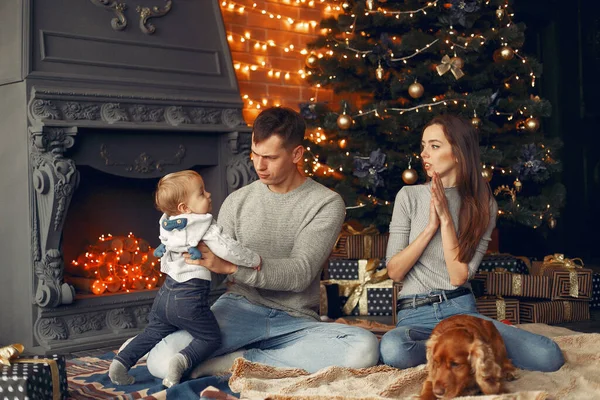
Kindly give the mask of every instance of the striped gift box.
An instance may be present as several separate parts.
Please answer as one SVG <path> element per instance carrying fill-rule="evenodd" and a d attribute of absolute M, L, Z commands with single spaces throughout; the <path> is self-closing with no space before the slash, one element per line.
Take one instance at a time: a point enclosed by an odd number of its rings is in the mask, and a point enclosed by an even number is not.
<path fill-rule="evenodd" d="M 383 234 L 381 235 L 359 235 L 341 236 L 338 241 L 332 252 L 331 257 L 335 258 L 352 259 L 385 258 L 388 239 L 388 234 Z"/>
<path fill-rule="evenodd" d="M 551 300 L 569 300 L 590 301 L 592 297 L 592 270 L 584 268 L 567 268 L 557 265 L 550 265 L 539 262 L 534 262 L 532 268 L 532 274 L 542 276 L 546 276 L 550 278 L 552 287 L 551 296 Z"/>
<path fill-rule="evenodd" d="M 476 308 L 479 313 L 486 316 L 500 321 L 505 319 L 510 321 L 513 324 L 520 324 L 520 301 L 517 299 L 511 299 L 493 296 L 484 296 L 476 299 Z"/>
<path fill-rule="evenodd" d="M 493 272 L 489 273 L 485 273 L 486 277 L 486 294 L 494 295 L 509 296 L 526 297 L 547 299 L 551 299 L 551 289 L 550 278 L 546 276 L 537 276 L 517 274 L 507 273 L 498 273 Z"/>
<path fill-rule="evenodd" d="M 539 323 L 554 324 L 566 322 L 585 321 L 590 319 L 589 306 L 587 302 L 564 300 L 551 301 L 529 302 L 521 301 L 520 306 L 520 317 L 521 323 Z"/>
<path fill-rule="evenodd" d="M 474 276 L 471 281 L 471 286 L 473 293 L 475 297 L 480 297 L 486 294 L 488 294 L 487 289 L 487 279 L 488 273 L 477 272 Z"/>

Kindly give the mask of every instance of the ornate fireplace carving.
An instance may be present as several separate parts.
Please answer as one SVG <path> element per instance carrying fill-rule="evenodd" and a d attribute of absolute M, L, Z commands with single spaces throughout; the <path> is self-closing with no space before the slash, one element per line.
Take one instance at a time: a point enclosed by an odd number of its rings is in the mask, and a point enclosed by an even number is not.
<path fill-rule="evenodd" d="M 10 1 L 0 17 L 7 38 L 0 64 L 0 124 L 3 143 L 0 166 L 6 175 L 0 181 L 0 218 L 12 231 L 0 243 L 0 250 L 6 257 L 0 265 L 0 304 L 13 304 L 10 308 L 0 309 L 0 337 L 7 342 L 21 342 L 32 352 L 47 353 L 65 350 L 70 351 L 119 343 L 143 329 L 155 291 L 119 292 L 101 296 L 76 294 L 71 286 L 64 282 L 64 233 L 70 222 L 69 211 L 80 206 L 81 189 L 88 186 L 89 170 L 99 171 L 117 179 L 142 179 L 148 182 L 176 169 L 198 168 L 206 171 L 217 209 L 228 193 L 256 179 L 249 156 L 250 131 L 241 114 L 242 104 L 217 1 L 166 1 L 153 12 L 147 13 L 148 0 L 127 0 L 127 9 L 139 9 L 141 29 L 129 29 L 122 2 L 65 0 L 27 2 Z M 115 13 L 112 29 L 103 18 L 98 18 L 99 6 Z M 153 30 L 147 20 L 167 13 L 169 17 L 160 19 L 160 29 Z"/>
<path fill-rule="evenodd" d="M 178 104 L 187 99 L 162 98 L 94 92 L 88 92 L 50 88 L 32 88 L 28 107 L 30 142 L 31 183 L 34 189 L 32 207 L 32 253 L 37 281 L 34 302 L 41 309 L 33 331 L 38 342 L 55 349 L 70 340 L 97 332 L 134 329 L 144 325 L 154 293 L 136 293 L 133 298 L 125 297 L 118 300 L 96 299 L 74 300 L 75 290 L 63 281 L 65 263 L 61 249 L 62 231 L 72 197 L 78 186 L 80 177 L 75 160 L 69 158 L 69 152 L 78 141 L 85 142 L 86 138 L 77 132 L 82 129 L 124 129 L 128 131 L 151 130 L 206 132 L 224 137 L 217 143 L 224 148 L 226 161 L 224 168 L 228 193 L 254 180 L 255 176 L 249 156 L 249 135 L 239 108 L 211 104 L 190 106 Z M 134 148 L 127 152 L 128 157 L 118 158 L 110 153 L 112 142 L 108 139 L 95 148 L 97 160 L 87 160 L 91 165 L 113 174 L 125 176 L 160 176 L 172 170 L 186 168 L 194 164 L 185 144 L 178 144 L 176 153 L 154 154 Z M 214 153 L 218 148 L 207 149 Z"/>

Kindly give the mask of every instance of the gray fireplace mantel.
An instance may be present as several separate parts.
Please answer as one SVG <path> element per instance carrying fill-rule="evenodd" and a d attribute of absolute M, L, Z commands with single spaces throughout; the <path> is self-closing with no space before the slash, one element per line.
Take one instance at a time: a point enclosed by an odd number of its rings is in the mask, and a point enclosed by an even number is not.
<path fill-rule="evenodd" d="M 84 166 L 113 176 L 135 179 L 157 178 L 173 171 L 191 168 L 204 168 L 208 173 L 216 209 L 228 194 L 257 178 L 249 159 L 250 131 L 241 114 L 242 105 L 218 2 L 214 0 L 176 0 L 169 2 L 169 12 L 144 18 L 134 12 L 151 4 L 146 0 L 129 0 L 125 10 L 106 8 L 112 3 L 86 0 L 3 0 L 0 4 L 0 151 L 0 238 L 0 336 L 5 343 L 21 342 L 31 351 L 42 353 L 77 350 L 118 343 L 138 333 L 144 326 L 155 292 L 117 293 L 105 296 L 74 296 L 73 288 L 64 283 L 63 231 L 74 195 L 85 177 L 80 171 Z M 139 23 L 122 23 L 139 19 Z"/>

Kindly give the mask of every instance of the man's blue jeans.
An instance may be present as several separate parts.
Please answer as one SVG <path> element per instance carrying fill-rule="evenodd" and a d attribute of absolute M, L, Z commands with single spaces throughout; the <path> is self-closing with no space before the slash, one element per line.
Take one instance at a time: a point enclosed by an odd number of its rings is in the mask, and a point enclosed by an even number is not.
<path fill-rule="evenodd" d="M 236 294 L 226 293 L 213 304 L 212 310 L 220 326 L 222 337 L 222 347 L 213 355 L 217 356 L 230 353 L 245 348 L 244 358 L 250 361 L 263 363 L 271 366 L 301 368 L 311 372 L 333 365 L 357 368 L 373 366 L 379 361 L 379 347 L 377 338 L 370 332 L 361 328 L 342 324 L 320 322 L 310 318 L 293 317 L 284 312 L 251 303 L 242 296 Z M 163 378 L 166 374 L 166 366 L 164 362 L 186 346 L 192 338 L 186 331 L 178 331 L 162 340 L 150 353 L 147 364 L 150 371 L 156 377 Z"/>
<path fill-rule="evenodd" d="M 564 363 L 564 358 L 562 352 L 556 343 L 547 337 L 537 335 L 492 319 L 477 313 L 474 296 L 470 293 L 456 298 L 444 300 L 440 303 L 405 309 L 398 311 L 398 320 L 396 328 L 386 333 L 383 337 L 380 344 L 381 359 L 385 364 L 402 369 L 412 367 L 426 363 L 426 341 L 430 336 L 433 329 L 441 320 L 457 314 L 466 314 L 492 321 L 502 336 L 506 346 L 508 355 L 517 368 L 546 372 L 557 371 Z M 400 299 L 407 299 L 427 297 L 427 295 L 404 296 Z M 444 295 L 444 291 L 434 291 L 430 294 L 440 294 Z"/>
<path fill-rule="evenodd" d="M 185 356 L 189 364 L 188 372 L 195 366 L 208 358 L 221 345 L 221 336 L 217 322 L 208 305 L 208 299 L 211 281 L 195 279 L 180 283 L 168 276 L 157 294 L 148 318 L 149 322 L 144 331 L 138 335 L 121 351 L 115 356 L 127 369 L 131 368 L 138 360 L 165 337 L 181 329 L 185 329 L 190 334 L 190 340 L 178 351 Z M 167 367 L 169 359 L 177 353 L 173 353 L 167 358 L 162 359 L 162 363 Z"/>

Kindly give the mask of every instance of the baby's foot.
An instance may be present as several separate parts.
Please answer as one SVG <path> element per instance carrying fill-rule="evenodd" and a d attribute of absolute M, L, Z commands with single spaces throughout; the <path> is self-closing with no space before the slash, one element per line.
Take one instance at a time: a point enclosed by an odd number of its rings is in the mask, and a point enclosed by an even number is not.
<path fill-rule="evenodd" d="M 167 375 L 163 380 L 163 385 L 169 388 L 179 383 L 183 374 L 189 367 L 187 359 L 183 354 L 179 353 L 172 357 L 169 363 Z"/>
<path fill-rule="evenodd" d="M 122 363 L 115 359 L 113 359 L 108 372 L 109 377 L 113 384 L 120 385 L 129 385 L 135 383 L 135 378 L 128 374 L 128 370 Z"/>

